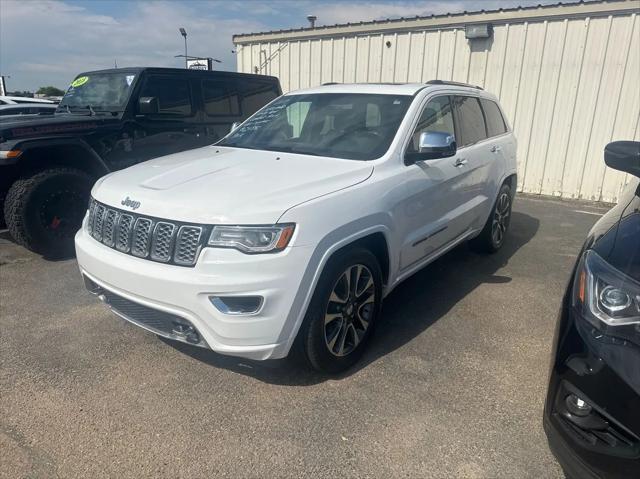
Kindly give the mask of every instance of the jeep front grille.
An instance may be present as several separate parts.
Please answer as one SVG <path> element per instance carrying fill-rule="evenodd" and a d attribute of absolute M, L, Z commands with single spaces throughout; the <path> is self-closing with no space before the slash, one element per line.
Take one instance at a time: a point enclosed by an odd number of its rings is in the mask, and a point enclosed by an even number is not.
<path fill-rule="evenodd" d="M 87 231 L 93 238 L 107 246 L 123 253 L 150 260 L 182 266 L 193 266 L 206 239 L 210 227 L 203 225 L 195 225 L 139 215 L 127 212 L 104 205 L 92 199 L 89 208 L 89 216 L 87 224 Z"/>

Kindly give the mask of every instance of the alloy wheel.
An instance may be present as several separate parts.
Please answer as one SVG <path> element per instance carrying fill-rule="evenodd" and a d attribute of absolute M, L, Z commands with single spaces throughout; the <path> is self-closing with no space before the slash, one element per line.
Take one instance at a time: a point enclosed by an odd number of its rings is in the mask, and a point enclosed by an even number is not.
<path fill-rule="evenodd" d="M 510 212 L 510 197 L 507 192 L 503 192 L 499 197 L 497 201 L 492 222 L 492 238 L 496 246 L 500 246 L 504 240 L 507 227 L 509 222 Z"/>
<path fill-rule="evenodd" d="M 376 290 L 372 273 L 366 265 L 357 264 L 348 267 L 340 276 L 336 282 L 331 292 L 325 312 L 324 323 L 325 344 L 332 355 L 340 357 L 345 356 L 354 351 L 363 338 L 371 322 L 375 310 Z"/>

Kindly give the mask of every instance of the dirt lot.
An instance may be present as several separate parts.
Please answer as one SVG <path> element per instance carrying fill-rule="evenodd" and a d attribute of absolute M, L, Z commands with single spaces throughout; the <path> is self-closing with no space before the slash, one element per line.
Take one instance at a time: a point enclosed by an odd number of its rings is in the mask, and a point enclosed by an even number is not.
<path fill-rule="evenodd" d="M 118 319 L 84 291 L 74 260 L 49 262 L 10 243 L 6 232 L 0 235 L 0 477 L 233 477 L 382 477 L 557 478 L 563 476 L 546 446 L 541 419 L 554 323 L 562 291 L 585 234 L 605 209 L 584 204 L 520 197 L 516 202 L 510 234 L 504 249 L 494 256 L 476 255 L 463 245 L 396 288 L 385 304 L 383 317 L 372 346 L 361 364 L 343 377 L 330 380 L 307 372 L 288 361 L 257 363 L 238 360 L 159 339 Z"/>

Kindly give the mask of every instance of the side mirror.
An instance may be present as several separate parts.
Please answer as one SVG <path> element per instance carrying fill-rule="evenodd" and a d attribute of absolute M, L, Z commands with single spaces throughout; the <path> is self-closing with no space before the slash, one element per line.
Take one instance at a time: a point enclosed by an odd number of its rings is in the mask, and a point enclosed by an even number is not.
<path fill-rule="evenodd" d="M 157 97 L 140 97 L 138 101 L 138 112 L 144 115 L 155 114 L 159 114 L 159 103 Z"/>
<path fill-rule="evenodd" d="M 232 132 L 238 128 L 241 124 L 243 122 L 233 122 L 231 126 L 230 132 Z"/>
<path fill-rule="evenodd" d="M 640 142 L 630 141 L 614 141 L 605 146 L 604 155 L 605 164 L 611 168 L 631 174 L 640 178 Z"/>
<path fill-rule="evenodd" d="M 447 132 L 441 132 L 435 131 L 433 132 L 422 132 L 419 137 L 418 152 L 411 153 L 407 153 L 405 160 L 405 164 L 411 164 L 420 161 L 450 157 L 455 155 L 457 150 L 455 139 L 453 135 Z"/>

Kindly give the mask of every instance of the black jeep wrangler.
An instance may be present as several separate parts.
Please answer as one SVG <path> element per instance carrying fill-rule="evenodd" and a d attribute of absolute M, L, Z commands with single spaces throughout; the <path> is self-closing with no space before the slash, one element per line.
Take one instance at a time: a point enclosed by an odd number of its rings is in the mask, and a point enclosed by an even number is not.
<path fill-rule="evenodd" d="M 80 226 L 85 213 L 91 187 L 98 178 L 108 173 L 152 158 L 212 144 L 229 132 L 233 123 L 242 121 L 282 93 L 276 77 L 226 72 L 160 68 L 123 68 L 82 73 L 72 83 L 53 115 L 16 121 L 0 122 L 0 213 L 0 228 L 3 215 L 7 228 L 17 242 L 34 251 L 49 257 L 66 256 L 73 253 L 73 236 Z"/>

